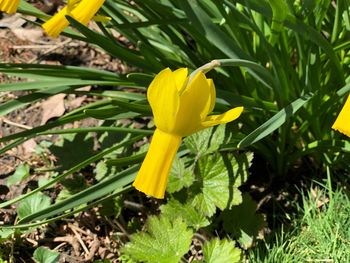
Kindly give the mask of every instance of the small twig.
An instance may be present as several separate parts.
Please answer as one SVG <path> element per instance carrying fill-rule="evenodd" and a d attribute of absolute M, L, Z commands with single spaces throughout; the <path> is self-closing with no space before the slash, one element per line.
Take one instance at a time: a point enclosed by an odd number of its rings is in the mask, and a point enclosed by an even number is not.
<path fill-rule="evenodd" d="M 129 208 L 133 209 L 137 211 L 144 211 L 145 209 L 143 205 L 141 204 L 136 203 L 131 201 L 125 200 L 124 202 L 124 206 L 127 208 Z"/>
<path fill-rule="evenodd" d="M 70 228 L 74 228 L 74 229 L 82 234 L 87 236 L 91 236 L 91 234 L 90 234 L 78 227 L 72 224 L 68 224 L 68 225 Z"/>
<path fill-rule="evenodd" d="M 89 255 L 89 251 L 82 239 L 79 233 L 73 228 L 71 228 L 71 229 L 75 235 L 78 241 L 82 247 L 86 254 L 87 255 Z"/>
<path fill-rule="evenodd" d="M 62 247 L 66 245 L 66 242 L 63 242 L 61 243 L 52 250 L 57 251 Z"/>
<path fill-rule="evenodd" d="M 27 237 L 26 236 L 26 239 L 29 243 L 33 244 L 34 247 L 37 247 L 38 246 L 38 242 L 34 240 Z"/>
<path fill-rule="evenodd" d="M 129 234 L 125 229 L 121 223 L 119 223 L 119 221 L 115 219 L 114 221 L 117 226 L 122 232 L 122 233 L 126 235 L 129 240 L 130 235 Z"/>
<path fill-rule="evenodd" d="M 0 120 L 10 125 L 24 129 L 29 130 L 33 128 L 33 127 L 27 125 L 16 123 L 4 117 L 0 117 Z"/>
<path fill-rule="evenodd" d="M 50 49 L 57 46 L 58 45 L 49 44 L 51 45 L 15 45 L 10 48 L 15 49 L 45 49 L 50 48 Z"/>

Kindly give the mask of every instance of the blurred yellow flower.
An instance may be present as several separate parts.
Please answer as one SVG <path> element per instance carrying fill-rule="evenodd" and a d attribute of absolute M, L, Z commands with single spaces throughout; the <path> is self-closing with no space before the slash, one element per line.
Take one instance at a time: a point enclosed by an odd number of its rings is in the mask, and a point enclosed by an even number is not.
<path fill-rule="evenodd" d="M 149 149 L 135 180 L 133 186 L 140 191 L 148 195 L 158 198 L 163 198 L 168 180 L 168 176 L 176 153 L 181 143 L 182 137 L 190 135 L 205 128 L 220 124 L 227 123 L 234 120 L 239 117 L 243 110 L 243 107 L 238 107 L 230 110 L 220 115 L 207 116 L 213 109 L 215 105 L 216 95 L 214 84 L 212 79 L 207 79 L 205 75 L 200 71 L 192 78 L 188 77 L 188 70 L 184 67 L 173 72 L 168 68 L 161 71 L 154 79 L 150 85 L 147 92 L 147 97 L 152 109 L 155 124 L 157 128 L 154 133 Z"/>
<path fill-rule="evenodd" d="M 48 35 L 52 37 L 57 37 L 69 24 L 69 23 L 65 16 L 68 15 L 72 17 L 76 20 L 85 25 L 90 21 L 102 6 L 105 0 L 68 0 L 67 6 L 62 9 L 56 14 L 42 25 L 43 28 Z"/>
<path fill-rule="evenodd" d="M 0 11 L 7 12 L 5 13 L 11 14 L 15 13 L 19 4 L 20 0 L 0 0 Z"/>
<path fill-rule="evenodd" d="M 332 127 L 334 129 L 350 137 L 350 95 L 349 95 L 346 102 L 338 116 Z"/>

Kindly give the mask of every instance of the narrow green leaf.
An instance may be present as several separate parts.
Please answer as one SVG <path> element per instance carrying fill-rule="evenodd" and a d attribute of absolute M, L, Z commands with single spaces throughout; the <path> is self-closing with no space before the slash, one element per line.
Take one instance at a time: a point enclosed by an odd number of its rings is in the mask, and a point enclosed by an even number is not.
<path fill-rule="evenodd" d="M 54 216 L 89 202 L 100 198 L 114 191 L 122 192 L 123 188 L 129 184 L 134 180 L 136 173 L 139 167 L 138 166 L 134 166 L 128 169 L 127 169 L 116 175 L 112 176 L 107 179 L 100 182 L 70 197 L 52 205 L 35 213 L 32 213 L 21 219 L 18 223 L 23 224 L 38 220 L 46 219 L 52 216 Z"/>
<path fill-rule="evenodd" d="M 294 115 L 301 107 L 311 99 L 314 95 L 313 93 L 309 93 L 299 98 L 277 113 L 271 118 L 252 132 L 243 139 L 238 145 L 239 148 L 244 148 L 259 141 L 283 125 L 287 119 Z"/>
<path fill-rule="evenodd" d="M 56 94 L 59 93 L 65 92 L 71 89 L 71 87 L 63 86 L 65 87 L 59 86 L 61 87 L 56 87 L 45 89 L 46 90 L 30 93 L 32 94 L 22 96 L 17 99 L 11 100 L 1 104 L 0 107 L 0 116 L 3 116 L 15 110 L 23 107 L 36 101 L 40 99 L 43 99 Z"/>
<path fill-rule="evenodd" d="M 142 57 L 139 56 L 126 47 L 123 47 L 116 42 L 113 42 L 108 38 L 102 35 L 91 30 L 77 21 L 71 17 L 67 16 L 67 20 L 84 35 L 85 35 L 90 43 L 96 44 L 115 57 L 119 58 L 141 68 L 146 68 L 149 66 L 145 62 Z"/>
<path fill-rule="evenodd" d="M 30 192 L 17 197 L 5 202 L 0 203 L 0 208 L 2 208 L 17 202 L 27 197 L 47 188 L 48 187 L 55 184 L 57 182 L 69 175 L 73 173 L 90 164 L 99 160 L 104 156 L 111 153 L 116 150 L 125 146 L 133 143 L 141 139 L 142 139 L 143 136 L 139 135 L 129 139 L 128 141 L 118 144 L 100 152 L 97 154 L 87 159 L 73 167 L 64 173 L 52 179 L 51 181 L 44 185 L 35 189 Z"/>

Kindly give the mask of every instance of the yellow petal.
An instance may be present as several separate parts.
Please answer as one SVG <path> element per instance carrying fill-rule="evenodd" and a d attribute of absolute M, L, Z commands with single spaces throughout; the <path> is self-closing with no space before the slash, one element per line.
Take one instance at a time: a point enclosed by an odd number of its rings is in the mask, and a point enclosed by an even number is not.
<path fill-rule="evenodd" d="M 214 107 L 215 107 L 216 97 L 216 91 L 214 83 L 212 79 L 207 79 L 208 84 L 210 89 L 210 97 L 209 104 L 208 108 L 207 113 L 206 115 L 213 111 Z"/>
<path fill-rule="evenodd" d="M 68 20 L 65 17 L 65 15 L 69 14 L 67 12 L 67 7 L 65 7 L 47 21 L 42 25 L 43 28 L 48 35 L 54 38 L 56 38 L 69 24 Z"/>
<path fill-rule="evenodd" d="M 178 69 L 173 72 L 173 76 L 175 80 L 176 86 L 178 91 L 180 92 L 184 89 L 187 82 L 188 70 L 187 68 L 182 68 Z"/>
<path fill-rule="evenodd" d="M 150 85 L 147 91 L 147 97 L 152 109 L 153 114 L 155 123 L 158 128 L 165 132 L 171 132 L 175 124 L 175 117 L 178 110 L 179 104 L 179 97 L 172 71 L 168 68 L 158 73 Z"/>
<path fill-rule="evenodd" d="M 111 17 L 99 15 L 95 15 L 93 18 L 93 21 L 98 22 L 100 22 L 105 23 L 112 20 Z"/>
<path fill-rule="evenodd" d="M 181 137 L 170 134 L 165 133 L 157 129 L 156 129 L 151 142 L 150 147 L 144 160 L 133 184 L 136 189 L 150 196 L 157 198 L 164 198 L 164 195 L 167 183 L 170 170 L 177 151 L 181 143 Z"/>
<path fill-rule="evenodd" d="M 200 125 L 202 120 L 206 117 L 211 101 L 211 96 L 210 87 L 205 76 L 202 72 L 199 72 L 186 87 L 182 94 L 180 96 L 180 104 L 179 109 L 176 116 L 176 122 L 174 130 L 174 134 L 175 133 L 182 136 L 187 136 L 195 132 Z"/>
<path fill-rule="evenodd" d="M 5 13 L 11 14 L 15 13 L 17 10 L 20 0 L 0 0 L 0 11 L 7 12 Z"/>
<path fill-rule="evenodd" d="M 82 0 L 71 12 L 71 16 L 82 24 L 87 25 L 90 20 L 91 20 L 101 7 L 103 4 L 105 0 Z"/>
<path fill-rule="evenodd" d="M 68 0 L 67 5 L 67 9 L 69 14 L 71 10 L 72 11 L 81 0 Z"/>
<path fill-rule="evenodd" d="M 350 95 L 349 95 L 346 102 L 338 116 L 332 127 L 334 129 L 350 137 Z"/>
<path fill-rule="evenodd" d="M 241 114 L 243 110 L 243 107 L 236 107 L 220 115 L 212 115 L 207 117 L 202 123 L 203 128 L 209 127 L 213 126 L 230 122 L 238 118 Z"/>

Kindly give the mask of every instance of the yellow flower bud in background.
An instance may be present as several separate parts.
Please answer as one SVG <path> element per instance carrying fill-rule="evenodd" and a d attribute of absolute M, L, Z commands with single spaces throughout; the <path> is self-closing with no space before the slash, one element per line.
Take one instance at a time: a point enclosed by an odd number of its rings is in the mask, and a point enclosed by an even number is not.
<path fill-rule="evenodd" d="M 20 0 L 0 0 L 0 11 L 7 12 L 5 13 L 11 14 L 15 13 L 17 10 Z"/>
<path fill-rule="evenodd" d="M 105 0 L 81 0 L 80 2 L 77 0 L 70 0 L 66 6 L 51 18 L 42 25 L 43 28 L 48 35 L 52 37 L 57 37 L 69 24 L 69 23 L 65 16 L 68 15 L 72 17 L 79 22 L 85 25 L 87 25 L 90 20 L 94 17 L 103 4 Z"/>
<path fill-rule="evenodd" d="M 338 131 L 350 137 L 350 95 L 349 95 L 346 102 L 338 116 L 332 127 L 333 129 Z"/>
<path fill-rule="evenodd" d="M 147 92 L 147 97 L 152 109 L 155 124 L 157 128 L 154 133 L 149 149 L 136 178 L 133 184 L 134 187 L 145 194 L 158 198 L 163 198 L 165 191 L 171 166 L 181 142 L 182 137 L 190 135 L 202 129 L 216 125 L 230 122 L 238 118 L 243 111 L 243 107 L 238 107 L 230 110 L 220 115 L 216 115 L 208 116 L 215 106 L 216 95 L 214 83 L 211 79 L 207 79 L 203 72 L 199 71 L 191 79 L 188 75 L 188 70 L 184 67 L 173 72 L 168 68 L 161 71 L 154 79 L 150 85 Z"/>

